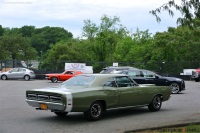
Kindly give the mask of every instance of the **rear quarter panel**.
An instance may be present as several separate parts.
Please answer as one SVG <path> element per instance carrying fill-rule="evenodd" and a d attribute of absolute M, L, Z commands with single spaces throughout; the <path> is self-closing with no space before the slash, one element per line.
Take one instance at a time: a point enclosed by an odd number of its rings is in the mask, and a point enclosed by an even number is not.
<path fill-rule="evenodd" d="M 145 87 L 147 96 L 147 102 L 150 103 L 155 95 L 162 95 L 163 97 L 163 101 L 165 101 L 169 99 L 171 94 L 171 90 L 169 86 L 158 86 L 148 85 L 146 85 L 142 87 Z"/>
<path fill-rule="evenodd" d="M 82 92 L 77 92 L 72 94 L 73 96 L 73 106 L 72 111 L 78 112 L 81 111 L 86 111 L 90 106 L 93 102 L 98 100 L 105 101 L 107 109 L 108 108 L 110 108 L 118 106 L 119 99 L 118 98 L 120 97 L 116 96 L 115 90 L 103 89 L 101 88 L 103 87 L 96 89 L 89 89 L 85 90 Z"/>

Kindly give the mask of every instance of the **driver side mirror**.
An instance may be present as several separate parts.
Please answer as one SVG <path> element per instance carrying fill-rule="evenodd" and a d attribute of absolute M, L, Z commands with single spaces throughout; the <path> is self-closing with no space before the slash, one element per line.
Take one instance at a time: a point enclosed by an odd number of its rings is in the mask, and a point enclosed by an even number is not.
<path fill-rule="evenodd" d="M 159 79 L 159 75 L 158 77 L 156 74 L 155 79 Z"/>

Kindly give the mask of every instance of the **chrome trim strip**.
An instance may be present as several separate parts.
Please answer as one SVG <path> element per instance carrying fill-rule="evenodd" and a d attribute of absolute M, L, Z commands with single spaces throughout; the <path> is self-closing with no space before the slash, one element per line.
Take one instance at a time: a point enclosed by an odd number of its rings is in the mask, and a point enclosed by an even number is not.
<path fill-rule="evenodd" d="M 37 100 L 32 100 L 26 99 L 26 102 L 41 103 L 47 104 L 51 104 L 54 105 L 52 104 L 58 105 L 62 105 L 63 107 L 63 104 L 61 103 L 48 102 L 44 101 L 37 101 L 39 100 L 35 101 Z"/>
<path fill-rule="evenodd" d="M 112 110 L 121 109 L 130 108 L 141 107 L 148 106 L 148 104 L 144 104 L 144 105 L 130 106 L 122 107 L 110 108 L 105 110 Z"/>
<path fill-rule="evenodd" d="M 49 100 L 49 96 L 45 95 L 38 95 L 38 99 L 45 100 Z"/>
<path fill-rule="evenodd" d="M 73 105 L 73 98 L 71 93 L 66 93 L 66 98 L 67 96 L 66 103 L 66 107 L 65 111 L 67 112 L 71 112 Z"/>

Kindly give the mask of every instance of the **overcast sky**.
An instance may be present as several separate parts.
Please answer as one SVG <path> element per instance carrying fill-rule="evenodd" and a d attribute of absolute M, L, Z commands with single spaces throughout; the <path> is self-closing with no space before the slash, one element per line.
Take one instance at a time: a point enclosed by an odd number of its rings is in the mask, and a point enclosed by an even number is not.
<path fill-rule="evenodd" d="M 62 27 L 70 32 L 76 37 L 81 36 L 82 30 L 84 25 L 83 21 L 89 19 L 93 22 L 99 25 L 101 17 L 105 14 L 110 17 L 116 16 L 120 18 L 122 25 L 126 27 L 130 31 L 135 32 L 137 28 L 143 31 L 149 29 L 149 33 L 154 33 L 158 31 L 166 31 L 168 27 L 176 27 L 176 17 L 172 18 L 166 13 L 164 12 L 160 14 L 161 19 L 162 19 L 161 23 L 157 23 L 155 17 L 148 12 L 160 6 L 169 1 L 170 0 L 0 0 L 0 24 L 4 27 L 14 28 L 17 27 L 19 28 L 25 25 L 30 25 L 40 28 L 45 26 L 58 27 Z"/>

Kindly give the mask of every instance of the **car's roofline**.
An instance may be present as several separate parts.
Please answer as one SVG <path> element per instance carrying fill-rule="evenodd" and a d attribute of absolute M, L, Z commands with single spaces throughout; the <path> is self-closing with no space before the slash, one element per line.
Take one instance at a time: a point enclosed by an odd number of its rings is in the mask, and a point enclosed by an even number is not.
<path fill-rule="evenodd" d="M 109 76 L 107 77 L 119 76 L 129 76 L 125 74 L 110 74 L 112 73 L 107 74 L 95 73 L 92 74 L 79 74 L 82 75 L 89 75 L 98 77 L 107 76 L 105 77 Z M 79 76 L 78 74 L 77 76 Z M 111 76 L 111 75 L 112 75 L 113 76 Z"/>

